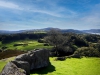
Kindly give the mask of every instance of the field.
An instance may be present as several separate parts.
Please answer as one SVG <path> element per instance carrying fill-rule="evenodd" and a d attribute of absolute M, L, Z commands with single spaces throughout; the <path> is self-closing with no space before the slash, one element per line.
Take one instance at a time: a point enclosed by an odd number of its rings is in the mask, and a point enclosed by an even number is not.
<path fill-rule="evenodd" d="M 10 43 L 3 44 L 0 42 L 0 48 L 2 48 L 2 47 L 8 47 L 6 49 L 11 49 L 11 50 L 24 50 L 25 51 L 26 50 L 27 51 L 27 50 L 32 50 L 36 48 L 51 48 L 51 46 L 44 46 L 44 43 L 39 43 L 37 40 L 20 40 L 20 41 L 14 41 L 14 42 L 10 42 Z M 16 44 L 20 46 L 14 46 Z M 20 44 L 20 45 L 19 45 Z"/>
<path fill-rule="evenodd" d="M 36 40 L 21 40 L 17 41 L 14 41 L 9 43 L 3 44 L 0 42 L 0 50 L 3 50 L 3 52 L 0 52 L 0 59 L 9 58 L 7 57 L 17 56 L 17 55 L 25 53 L 26 51 L 33 50 L 37 48 L 39 49 L 40 48 L 44 48 L 49 49 L 53 47 L 51 46 L 44 46 L 45 43 L 40 43 Z M 4 48 L 6 49 L 1 49 Z"/>
<path fill-rule="evenodd" d="M 100 68 L 100 58 L 96 58 L 92 57 L 93 58 L 87 58 L 85 57 L 80 59 L 74 58 L 69 58 L 64 61 L 57 61 L 53 60 L 56 58 L 50 58 L 51 65 L 50 65 L 46 68 L 41 69 L 37 70 L 33 70 L 35 71 L 31 72 L 31 75 L 100 75 L 100 70 L 99 72 Z M 1 71 L 3 67 L 6 63 L 14 58 L 15 57 L 4 60 L 0 60 L 0 71 Z"/>

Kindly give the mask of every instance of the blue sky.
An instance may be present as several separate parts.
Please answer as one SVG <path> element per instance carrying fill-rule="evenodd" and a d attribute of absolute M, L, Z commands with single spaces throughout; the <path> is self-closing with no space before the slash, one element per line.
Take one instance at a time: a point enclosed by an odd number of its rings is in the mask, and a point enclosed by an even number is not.
<path fill-rule="evenodd" d="M 0 30 L 8 30 L 13 31 L 20 30 L 33 29 L 37 29 L 51 27 L 59 28 L 64 29 L 76 29 L 80 30 L 93 29 L 100 29 L 100 0 L 0 0 Z"/>

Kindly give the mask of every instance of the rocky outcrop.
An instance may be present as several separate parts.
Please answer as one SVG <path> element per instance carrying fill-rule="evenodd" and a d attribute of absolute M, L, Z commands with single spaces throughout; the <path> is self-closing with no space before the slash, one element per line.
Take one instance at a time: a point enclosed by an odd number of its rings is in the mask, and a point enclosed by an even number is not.
<path fill-rule="evenodd" d="M 12 61 L 12 63 L 14 63 L 17 67 L 22 69 L 25 70 L 26 74 L 26 75 L 30 75 L 30 64 L 28 62 L 24 61 Z"/>
<path fill-rule="evenodd" d="M 2 71 L 0 75 L 27 75 L 25 70 L 22 69 L 17 67 L 14 63 L 10 62 L 9 63 L 8 62 Z"/>
<path fill-rule="evenodd" d="M 15 61 L 25 61 L 29 63 L 30 65 L 30 69 L 32 70 L 33 69 L 37 69 L 43 67 L 45 67 L 49 65 L 49 51 L 44 49 L 39 49 L 37 50 L 33 50 L 28 52 L 28 53 L 20 55 L 15 58 Z"/>
<path fill-rule="evenodd" d="M 20 74 L 16 74 L 17 75 L 30 75 L 30 70 L 36 69 L 44 67 L 46 67 L 50 64 L 49 59 L 49 51 L 44 49 L 38 49 L 30 51 L 28 53 L 22 54 L 16 57 L 14 61 L 9 62 L 4 68 L 1 74 L 2 75 L 10 75 L 8 74 L 6 73 L 11 71 L 11 74 L 12 72 L 11 70 L 14 69 L 13 65 L 17 68 L 13 71 L 14 74 L 12 74 L 11 75 L 15 75 L 15 73 L 17 72 L 14 71 L 16 71 Z M 22 71 L 22 74 L 20 72 Z M 21 68 L 21 71 L 20 70 Z"/>

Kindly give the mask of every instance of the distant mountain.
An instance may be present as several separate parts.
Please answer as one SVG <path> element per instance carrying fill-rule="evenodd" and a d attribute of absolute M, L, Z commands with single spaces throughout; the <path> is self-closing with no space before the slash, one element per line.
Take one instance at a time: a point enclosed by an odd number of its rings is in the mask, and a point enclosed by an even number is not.
<path fill-rule="evenodd" d="M 15 32 L 16 31 L 12 31 L 0 30 L 0 34 L 10 34 Z"/>
<path fill-rule="evenodd" d="M 91 29 L 89 30 L 83 30 L 83 32 L 91 34 L 95 34 L 100 35 L 100 29 Z"/>
<path fill-rule="evenodd" d="M 79 30 L 69 29 L 64 29 L 60 30 L 63 32 L 67 32 L 80 34 L 85 33 L 85 32 Z"/>
<path fill-rule="evenodd" d="M 58 28 L 48 27 L 49 28 L 44 28 L 41 30 L 47 31 L 51 30 L 52 29 L 62 30 Z"/>
<path fill-rule="evenodd" d="M 78 33 L 85 33 L 83 31 L 71 29 L 62 29 L 49 27 L 50 28 L 45 28 L 41 30 L 48 31 L 52 29 L 62 30 L 61 31 L 61 32 L 65 32 Z"/>
<path fill-rule="evenodd" d="M 100 29 L 92 29 L 88 30 L 83 30 L 83 32 L 92 33 L 100 33 Z"/>
<path fill-rule="evenodd" d="M 0 34 L 13 34 L 25 32 L 25 30 L 17 31 L 12 31 L 0 30 Z"/>
<path fill-rule="evenodd" d="M 81 34 L 87 33 L 92 34 L 100 34 L 100 29 L 95 29 L 85 30 L 81 30 L 67 29 L 62 29 L 49 27 L 48 28 L 38 29 L 25 30 L 15 31 L 10 31 L 0 30 L 0 34 L 10 34 L 23 33 L 32 33 L 37 32 L 41 31 L 39 32 L 44 31 L 46 32 L 52 29 L 57 29 L 62 31 L 60 32 L 65 32 L 63 33 L 67 32 Z"/>

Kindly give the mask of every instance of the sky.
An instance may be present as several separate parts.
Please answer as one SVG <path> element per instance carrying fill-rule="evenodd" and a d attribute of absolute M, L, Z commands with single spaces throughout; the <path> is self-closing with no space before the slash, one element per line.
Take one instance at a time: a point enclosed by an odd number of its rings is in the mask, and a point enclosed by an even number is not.
<path fill-rule="evenodd" d="M 100 0 L 0 0 L 0 30 L 5 30 L 14 31 L 23 30 L 38 29 L 50 27 L 58 28 L 63 29 L 74 29 L 81 30 L 96 29 L 100 29 Z"/>

